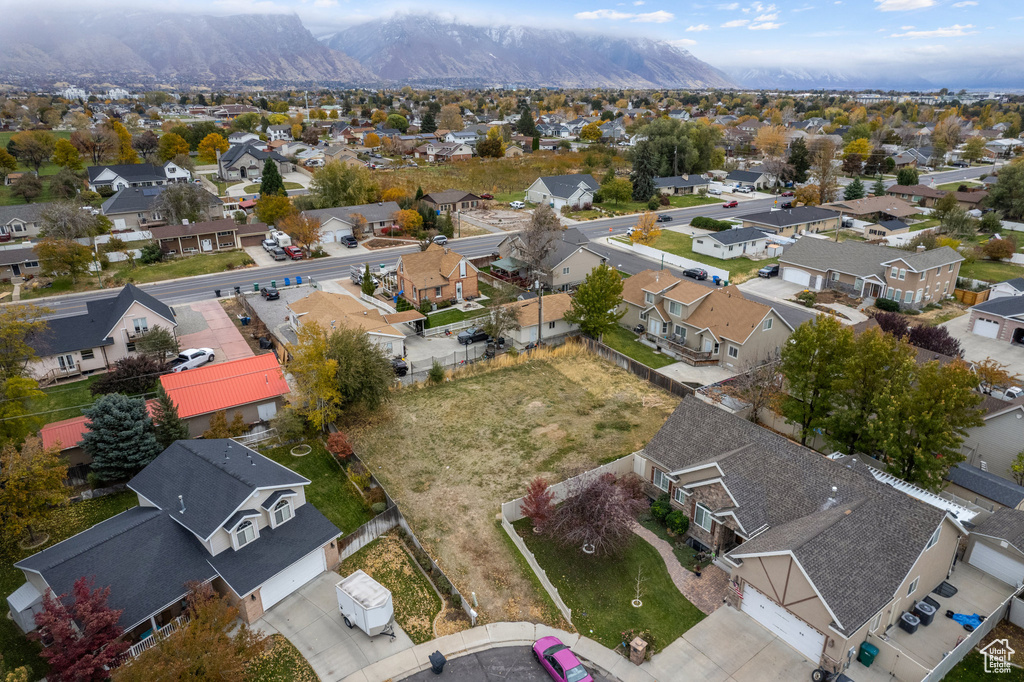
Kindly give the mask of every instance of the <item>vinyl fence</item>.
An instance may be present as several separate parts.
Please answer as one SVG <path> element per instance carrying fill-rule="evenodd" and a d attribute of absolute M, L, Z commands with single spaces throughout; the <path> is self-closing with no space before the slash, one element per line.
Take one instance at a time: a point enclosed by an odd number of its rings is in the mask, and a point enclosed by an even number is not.
<path fill-rule="evenodd" d="M 694 389 L 657 372 L 653 369 L 593 339 L 583 336 L 576 336 L 572 339 L 605 360 L 609 361 L 654 385 L 681 398 L 696 393 Z"/>
<path fill-rule="evenodd" d="M 943 659 L 927 676 L 923 678 L 922 682 L 939 682 L 969 653 L 979 644 L 981 640 L 1005 618 L 1011 609 L 1011 604 L 1015 601 L 1019 601 L 1016 595 L 1011 595 L 984 621 L 949 653 Z"/>

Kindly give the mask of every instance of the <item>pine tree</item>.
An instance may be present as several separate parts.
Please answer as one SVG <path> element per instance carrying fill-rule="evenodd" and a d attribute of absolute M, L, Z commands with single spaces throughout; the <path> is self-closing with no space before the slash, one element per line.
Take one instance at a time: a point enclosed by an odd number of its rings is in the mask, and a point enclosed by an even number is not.
<path fill-rule="evenodd" d="M 653 180 L 657 171 L 655 156 L 650 142 L 644 141 L 637 145 L 634 156 L 633 170 L 630 177 L 632 184 L 632 200 L 645 202 L 653 195 L 655 190 Z"/>
<path fill-rule="evenodd" d="M 536 137 L 538 135 L 538 131 L 536 125 L 529 108 L 524 107 L 522 111 L 519 119 L 516 124 L 516 131 L 523 135 L 532 136 Z"/>
<path fill-rule="evenodd" d="M 103 396 L 83 412 L 88 419 L 88 430 L 83 436 L 82 447 L 92 458 L 92 470 L 101 480 L 113 482 L 129 478 L 150 463 L 161 451 L 153 432 L 153 423 L 147 412 L 145 400 L 141 398 L 132 398 L 116 393 Z"/>
<path fill-rule="evenodd" d="M 793 169 L 793 178 L 795 182 L 802 183 L 807 181 L 808 174 L 811 164 L 808 150 L 805 142 L 802 138 L 798 138 L 791 144 L 788 160 Z"/>
<path fill-rule="evenodd" d="M 531 147 L 532 151 L 538 151 L 540 147 L 540 136 L 534 136 L 532 140 Z"/>
<path fill-rule="evenodd" d="M 283 181 L 276 163 L 271 158 L 267 158 L 264 165 L 262 180 L 260 186 L 260 196 L 275 195 L 287 196 Z"/>
<path fill-rule="evenodd" d="M 419 201 L 423 198 L 424 194 L 424 193 L 421 186 L 418 186 L 417 189 L 415 196 L 415 201 Z"/>
<path fill-rule="evenodd" d="M 362 277 L 361 288 L 362 293 L 372 296 L 376 288 L 370 270 L 369 264 L 367 263 Z"/>
<path fill-rule="evenodd" d="M 422 133 L 434 133 L 437 129 L 437 125 L 434 113 L 428 110 L 428 111 L 424 116 L 420 128 Z"/>
<path fill-rule="evenodd" d="M 872 187 L 872 194 L 876 196 L 884 196 L 886 192 L 886 188 L 884 182 L 880 176 L 875 182 Z"/>
<path fill-rule="evenodd" d="M 165 449 L 177 440 L 186 440 L 190 438 L 188 426 L 179 416 L 177 407 L 162 385 L 158 385 L 156 403 L 153 410 L 154 432 L 155 437 L 161 448 Z"/>
<path fill-rule="evenodd" d="M 865 196 L 866 192 L 864 185 L 859 177 L 853 180 L 844 190 L 844 200 L 849 201 L 863 198 Z"/>

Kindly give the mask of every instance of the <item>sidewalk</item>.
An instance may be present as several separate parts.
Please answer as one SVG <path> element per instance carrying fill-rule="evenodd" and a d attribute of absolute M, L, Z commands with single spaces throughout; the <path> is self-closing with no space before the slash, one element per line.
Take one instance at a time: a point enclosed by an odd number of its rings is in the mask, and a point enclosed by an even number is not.
<path fill-rule="evenodd" d="M 703 569 L 701 578 L 682 567 L 674 554 L 670 544 L 639 524 L 634 524 L 633 531 L 656 549 L 665 561 L 670 577 L 682 595 L 704 613 L 710 614 L 723 604 L 726 593 L 730 588 L 728 575 L 716 566 L 710 565 Z"/>

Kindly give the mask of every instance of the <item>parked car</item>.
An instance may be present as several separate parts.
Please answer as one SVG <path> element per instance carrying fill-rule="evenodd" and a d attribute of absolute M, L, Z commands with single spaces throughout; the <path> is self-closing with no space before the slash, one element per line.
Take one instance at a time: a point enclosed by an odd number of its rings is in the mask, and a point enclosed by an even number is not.
<path fill-rule="evenodd" d="M 793 197 L 795 196 L 795 192 L 791 191 L 786 191 L 781 194 L 782 197 Z"/>
<path fill-rule="evenodd" d="M 272 253 L 278 246 L 276 240 L 272 239 L 266 239 L 262 241 L 262 246 L 267 253 Z"/>
<path fill-rule="evenodd" d="M 509 204 L 512 209 L 521 209 L 525 208 L 525 203 L 521 201 L 513 201 Z"/>
<path fill-rule="evenodd" d="M 408 372 L 408 365 L 404 359 L 399 357 L 397 357 L 392 359 L 392 367 L 396 376 L 401 377 L 406 376 Z"/>
<path fill-rule="evenodd" d="M 549 636 L 537 640 L 531 649 L 535 659 L 544 669 L 552 679 L 558 682 L 594 682 L 594 678 L 589 674 L 583 665 L 571 650 L 569 646 L 561 642 L 560 638 Z"/>
<path fill-rule="evenodd" d="M 439 234 L 433 237 L 432 240 L 433 243 L 444 246 L 448 241 L 447 236 Z"/>
<path fill-rule="evenodd" d="M 489 193 L 485 193 L 480 195 L 479 194 L 480 198 L 488 200 L 493 200 L 494 198 L 495 197 L 491 194 Z"/>
<path fill-rule="evenodd" d="M 459 343 L 466 346 L 479 341 L 486 341 L 488 338 L 488 334 L 483 330 L 479 328 L 470 328 L 459 333 L 457 337 L 458 344 Z"/>
<path fill-rule="evenodd" d="M 214 351 L 209 348 L 201 348 L 197 349 L 193 348 L 181 352 L 170 364 L 171 371 L 176 373 L 190 369 L 196 368 L 214 360 Z"/>
<path fill-rule="evenodd" d="M 710 187 L 708 190 L 708 194 L 717 196 L 722 194 L 722 190 L 719 188 Z"/>
<path fill-rule="evenodd" d="M 769 278 L 774 277 L 779 275 L 779 264 L 773 264 L 760 269 L 758 272 L 758 277 Z"/>
<path fill-rule="evenodd" d="M 744 186 L 743 186 L 735 188 L 735 192 L 740 193 L 752 193 L 752 188 Z"/>
<path fill-rule="evenodd" d="M 266 300 L 278 300 L 280 297 L 279 291 L 273 287 L 262 287 L 260 291 L 262 297 Z"/>
<path fill-rule="evenodd" d="M 971 167 L 969 163 L 962 161 L 957 161 L 950 163 L 950 167 L 962 168 L 966 168 Z"/>
<path fill-rule="evenodd" d="M 781 203 L 780 202 L 779 207 L 782 209 L 789 209 L 793 208 L 793 201 L 785 201 Z"/>
<path fill-rule="evenodd" d="M 932 167 L 928 166 L 919 166 L 917 170 L 927 172 L 932 172 L 934 169 Z"/>
<path fill-rule="evenodd" d="M 731 208 L 738 207 L 738 202 L 737 200 L 734 200 L 723 203 L 723 208 Z"/>
<path fill-rule="evenodd" d="M 302 250 L 295 246 L 288 246 L 284 248 L 285 253 L 293 260 L 298 260 L 303 259 L 305 255 Z"/>
<path fill-rule="evenodd" d="M 358 242 L 355 237 L 349 234 L 350 235 L 343 235 L 338 241 L 343 244 L 349 248 L 354 248 L 358 246 Z"/>
<path fill-rule="evenodd" d="M 277 247 L 271 251 L 271 255 L 272 255 L 275 261 L 282 261 L 288 259 L 288 255 L 283 248 Z"/>
<path fill-rule="evenodd" d="M 664 214 L 659 214 L 656 221 L 659 222 L 668 222 L 673 220 L 673 216 Z"/>
<path fill-rule="evenodd" d="M 684 276 L 693 278 L 699 280 L 705 280 L 709 277 L 705 270 L 698 268 L 690 268 L 683 271 Z"/>

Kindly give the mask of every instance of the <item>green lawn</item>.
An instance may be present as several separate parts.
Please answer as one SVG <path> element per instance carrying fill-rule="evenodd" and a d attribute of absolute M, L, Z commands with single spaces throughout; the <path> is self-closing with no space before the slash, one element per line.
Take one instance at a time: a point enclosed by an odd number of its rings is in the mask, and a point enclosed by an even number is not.
<path fill-rule="evenodd" d="M 129 491 L 92 500 L 87 500 L 53 509 L 45 521 L 40 524 L 39 530 L 50 535 L 47 545 L 28 551 L 23 551 L 7 542 L 0 549 L 0 597 L 6 598 L 25 582 L 23 573 L 14 567 L 13 563 L 51 545 L 68 538 L 114 515 L 137 505 L 137 496 Z M 9 670 L 24 665 L 30 666 L 30 679 L 41 679 L 47 672 L 46 663 L 38 656 L 40 646 L 24 637 L 12 621 L 7 618 L 0 618 L 0 654 Z"/>
<path fill-rule="evenodd" d="M 940 223 L 940 221 L 936 219 L 929 219 L 927 220 L 922 220 L 922 221 L 910 224 L 910 232 L 920 231 L 924 229 L 938 226 Z"/>
<path fill-rule="evenodd" d="M 248 664 L 249 682 L 321 682 L 312 667 L 301 653 L 287 638 L 279 634 L 274 634 L 268 638 L 266 651 Z"/>
<path fill-rule="evenodd" d="M 495 202 L 507 204 L 512 201 L 525 201 L 526 191 L 516 191 L 518 192 L 497 193 L 493 193 Z"/>
<path fill-rule="evenodd" d="M 943 678 L 945 682 L 991 682 L 995 680 L 1002 682 L 1024 682 L 1024 669 L 1013 667 L 1009 672 L 997 674 L 984 672 L 984 657 L 977 651 L 972 651 L 954 668 Z"/>
<path fill-rule="evenodd" d="M 973 187 L 977 187 L 981 185 L 981 183 L 968 181 L 957 181 L 959 182 L 954 182 L 937 185 L 935 189 L 947 191 L 957 191 L 961 185 L 965 185 L 969 188 Z"/>
<path fill-rule="evenodd" d="M 959 276 L 965 278 L 971 278 L 994 283 L 1000 282 L 1019 277 L 1024 277 L 1024 267 L 1008 262 L 983 260 L 979 259 L 973 263 L 965 262 L 961 264 Z"/>
<path fill-rule="evenodd" d="M 616 325 L 613 331 L 607 332 L 602 336 L 602 342 L 617 351 L 653 369 L 657 369 L 676 362 L 673 358 L 656 352 L 651 348 L 637 341 L 637 336 L 629 329 Z"/>
<path fill-rule="evenodd" d="M 529 519 L 523 519 L 514 525 L 571 610 L 576 629 L 610 649 L 622 643 L 622 632 L 630 629 L 647 630 L 653 635 L 652 651 L 657 653 L 705 617 L 703 613 L 682 596 L 671 580 L 662 556 L 651 545 L 634 535 L 622 557 L 590 557 L 578 550 L 563 547 L 547 537 L 533 534 Z M 635 597 L 638 568 L 641 573 L 641 607 L 635 609 L 630 603 Z"/>
<path fill-rule="evenodd" d="M 660 237 L 655 243 L 654 247 L 670 253 L 697 261 L 708 265 L 726 270 L 730 273 L 730 283 L 738 283 L 755 276 L 759 269 L 768 265 L 779 263 L 777 258 L 756 261 L 743 257 L 725 260 L 693 252 L 691 237 L 681 233 L 663 229 Z"/>
<path fill-rule="evenodd" d="M 349 481 L 341 467 L 334 458 L 319 441 L 309 441 L 313 452 L 303 457 L 292 456 L 291 451 L 293 445 L 270 449 L 261 453 L 310 480 L 311 484 L 306 489 L 306 500 L 313 505 L 326 517 L 345 533 L 350 533 L 372 518 L 373 514 L 362 497 Z"/>
<path fill-rule="evenodd" d="M 31 412 L 36 413 L 45 413 L 40 415 L 41 425 L 81 416 L 82 406 L 91 405 L 95 398 L 90 392 L 90 386 L 98 380 L 101 375 L 93 375 L 84 380 L 55 385 L 43 390 L 45 397 L 32 401 Z"/>
<path fill-rule="evenodd" d="M 428 315 L 429 319 L 430 327 L 437 327 L 460 322 L 485 315 L 487 311 L 481 310 L 475 310 L 467 312 L 457 308 L 452 307 L 443 311 Z"/>
<path fill-rule="evenodd" d="M 243 191 L 247 194 L 254 194 L 260 192 L 261 184 L 251 184 L 244 186 Z M 285 190 L 290 190 L 303 189 L 302 185 L 298 183 L 285 181 L 283 183 Z"/>
<path fill-rule="evenodd" d="M 346 576 L 360 569 L 391 591 L 392 595 L 396 621 L 416 645 L 434 639 L 432 625 L 442 606 L 441 600 L 427 579 L 417 567 L 413 560 L 403 548 L 403 542 L 395 535 L 385 535 L 375 540 L 344 561 L 338 568 L 339 575 Z"/>

